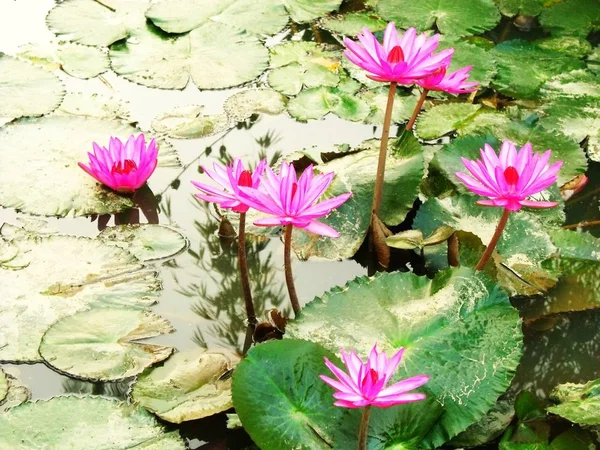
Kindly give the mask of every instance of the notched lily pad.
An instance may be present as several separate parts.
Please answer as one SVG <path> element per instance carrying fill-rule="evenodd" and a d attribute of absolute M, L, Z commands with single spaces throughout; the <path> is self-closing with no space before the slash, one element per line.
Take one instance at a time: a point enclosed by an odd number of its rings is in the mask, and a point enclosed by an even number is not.
<path fill-rule="evenodd" d="M 95 381 L 116 381 L 136 375 L 152 364 L 168 358 L 174 349 L 160 345 L 138 342 L 141 340 L 174 331 L 169 323 L 151 312 L 137 309 L 111 308 L 101 308 L 82 312 L 60 319 L 47 330 L 42 338 L 39 350 L 41 356 L 47 364 L 58 371 L 74 377 Z"/>
<path fill-rule="evenodd" d="M 416 125 L 416 132 L 420 138 L 428 140 L 438 138 L 457 129 L 462 127 L 472 119 L 477 113 L 481 106 L 467 103 L 449 103 L 436 106 L 419 115 Z"/>
<path fill-rule="evenodd" d="M 374 33 L 385 29 L 388 22 L 382 19 L 372 12 L 356 12 L 354 13 L 342 14 L 334 16 L 329 16 L 321 19 L 319 23 L 321 27 L 327 30 L 341 35 L 354 37 L 359 33 L 361 33 L 363 28 L 367 28 Z"/>
<path fill-rule="evenodd" d="M 195 139 L 208 136 L 219 133 L 226 130 L 231 127 L 229 117 L 224 114 L 205 115 L 201 113 L 205 106 L 199 105 L 178 106 L 170 112 L 162 113 L 153 119 L 151 126 L 157 132 L 167 134 L 169 137 L 179 139 Z"/>
<path fill-rule="evenodd" d="M 594 380 L 584 384 L 567 383 L 558 385 L 552 392 L 550 397 L 557 405 L 546 408 L 548 412 L 558 415 L 574 423 L 585 425 L 600 425 L 600 380 Z"/>
<path fill-rule="evenodd" d="M 13 376 L 0 369 L 0 414 L 5 413 L 9 410 L 31 399 L 31 392 Z"/>
<path fill-rule="evenodd" d="M 67 92 L 63 101 L 60 106 L 53 114 L 58 115 L 86 117 L 109 120 L 120 119 L 132 123 L 131 114 L 127 106 L 120 98 L 94 93 L 93 94 L 77 92 Z"/>
<path fill-rule="evenodd" d="M 288 111 L 290 115 L 299 121 L 305 122 L 312 119 L 317 120 L 324 118 L 327 114 L 332 113 L 343 119 L 350 121 L 362 121 L 370 114 L 371 110 L 367 103 L 352 93 L 345 92 L 337 88 L 329 87 L 318 87 L 304 90 L 296 97 L 291 100 L 288 105 Z"/>
<path fill-rule="evenodd" d="M 208 351 L 201 348 L 189 351 L 176 353 L 172 356 L 161 366 L 147 370 L 138 377 L 132 388 L 131 396 L 134 401 L 156 414 L 164 420 L 174 423 L 199 419 L 219 413 L 233 407 L 231 396 L 231 372 L 240 358 L 228 352 Z"/>
<path fill-rule="evenodd" d="M 287 103 L 287 98 L 279 93 L 268 89 L 251 89 L 234 94 L 225 101 L 223 108 L 230 119 L 236 122 L 241 122 L 247 119 L 254 114 L 259 114 L 278 115 L 285 111 Z"/>

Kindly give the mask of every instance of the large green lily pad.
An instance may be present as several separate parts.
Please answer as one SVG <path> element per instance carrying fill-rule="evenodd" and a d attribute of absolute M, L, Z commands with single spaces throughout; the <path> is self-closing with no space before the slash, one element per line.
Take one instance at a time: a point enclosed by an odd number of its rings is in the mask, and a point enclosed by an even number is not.
<path fill-rule="evenodd" d="M 447 103 L 438 105 L 419 115 L 416 125 L 416 131 L 419 137 L 426 140 L 438 138 L 459 128 L 470 121 L 477 113 L 481 106 L 467 103 Z"/>
<path fill-rule="evenodd" d="M 495 0 L 502 14 L 511 17 L 518 15 L 531 16 L 537 16 L 542 11 L 544 4 L 544 0 Z"/>
<path fill-rule="evenodd" d="M 26 116 L 40 116 L 48 113 L 59 107 L 64 95 L 64 89 L 63 84 L 57 76 L 45 70 L 30 63 L 18 60 L 0 52 L 0 99 L 0 117 L 15 118 Z"/>
<path fill-rule="evenodd" d="M 427 436 L 421 447 L 439 446 L 481 418 L 496 402 L 497 397 L 507 389 L 521 355 L 522 335 L 518 313 L 511 307 L 506 295 L 484 275 L 466 267 L 439 272 L 433 280 L 410 273 L 383 273 L 371 278 L 359 277 L 342 288 L 335 288 L 305 306 L 296 320 L 286 326 L 286 336 L 315 341 L 336 352 L 339 348 L 353 349 L 366 356 L 375 342 L 388 353 L 405 346 L 405 356 L 395 379 L 424 373 L 431 377 L 425 388 L 442 406 L 444 411 Z M 428 409 L 425 403 L 419 414 L 428 415 Z M 393 427 L 402 427 L 396 422 Z"/>
<path fill-rule="evenodd" d="M 42 338 L 39 349 L 40 354 L 46 363 L 58 371 L 74 377 L 96 381 L 115 381 L 137 375 L 147 367 L 169 357 L 174 348 L 138 341 L 174 331 L 169 323 L 151 312 L 138 309 L 112 308 L 98 308 L 87 311 L 83 311 L 59 320 L 48 329 Z"/>
<path fill-rule="evenodd" d="M 327 114 L 332 113 L 343 119 L 350 121 L 361 121 L 367 118 L 371 111 L 367 103 L 352 93 L 346 92 L 334 87 L 317 87 L 315 88 L 303 90 L 299 95 L 291 100 L 288 105 L 288 111 L 292 117 L 300 121 L 317 120 L 324 118 Z"/>
<path fill-rule="evenodd" d="M 183 35 L 168 35 L 152 26 L 135 30 L 129 40 L 112 45 L 109 54 L 113 71 L 129 80 L 145 86 L 166 89 L 183 89 L 191 78 L 199 89 L 211 89 L 232 87 L 252 81 L 266 69 L 268 60 L 268 51 L 256 37 L 223 24 L 212 22 L 207 23 Z"/>
<path fill-rule="evenodd" d="M 163 260 L 172 258 L 184 251 L 188 247 L 189 243 L 188 239 L 176 229 L 166 226 L 151 224 L 133 224 L 129 225 L 120 225 L 106 228 L 98 235 L 98 239 L 110 245 L 114 245 L 130 252 L 139 260 L 144 262 L 156 260 Z"/>
<path fill-rule="evenodd" d="M 377 5 L 377 11 L 383 18 L 395 22 L 398 27 L 405 28 L 414 27 L 421 31 L 436 26 L 442 34 L 458 37 L 481 33 L 494 27 L 499 21 L 501 16 L 493 0 L 463 0 L 459 2 L 452 0 L 425 0 L 418 2 L 411 0 L 380 0 Z"/>
<path fill-rule="evenodd" d="M 175 423 L 203 418 L 225 411 L 233 406 L 231 395 L 231 372 L 240 358 L 230 353 L 196 349 L 188 351 L 177 353 L 171 357 L 161 366 L 149 369 L 139 376 L 133 386 L 131 396 L 133 400 L 156 414 L 164 420 Z"/>
<path fill-rule="evenodd" d="M 163 30 L 170 33 L 183 33 L 194 29 L 211 21 L 226 24 L 251 33 L 269 35 L 277 33 L 286 25 L 290 17 L 294 22 L 308 22 L 337 9 L 343 0 L 262 0 L 258 2 L 250 0 L 162 0 L 152 5 L 146 13 L 146 17 Z"/>
<path fill-rule="evenodd" d="M 136 408 L 115 400 L 101 397 L 85 396 L 81 397 L 71 396 L 63 396 L 44 401 L 29 402 L 14 408 L 2 416 L 0 423 L 0 447 L 13 450 L 174 450 L 185 450 L 186 446 L 177 432 L 167 433 L 152 415 L 141 408 Z"/>
<path fill-rule="evenodd" d="M 334 441 L 333 436 L 337 428 L 336 424 L 343 414 L 343 409 L 333 406 L 332 390 L 317 377 L 327 372 L 323 356 L 338 364 L 340 360 L 333 354 L 316 343 L 287 339 L 282 341 L 272 341 L 252 348 L 238 366 L 233 375 L 232 393 L 236 411 L 245 429 L 262 450 L 278 450 L 290 448 L 301 450 L 330 450 Z"/>
<path fill-rule="evenodd" d="M 340 237 L 336 239 L 326 238 L 305 232 L 299 229 L 293 231 L 293 245 L 297 255 L 304 260 L 312 256 L 320 256 L 332 259 L 344 259 L 354 255 L 362 243 L 369 227 L 370 222 L 374 184 L 380 140 L 368 140 L 344 156 L 316 166 L 318 170 L 325 173 L 334 171 L 336 175 L 325 196 L 335 196 L 347 192 L 352 192 L 352 197 L 322 220 L 339 232 Z M 380 218 L 388 225 L 396 225 L 402 222 L 411 208 L 418 194 L 418 187 L 424 174 L 424 162 L 420 145 L 412 135 L 407 135 L 406 141 L 401 144 L 394 140 L 389 145 Z M 399 155 L 403 144 L 408 151 L 406 155 Z"/>
<path fill-rule="evenodd" d="M 319 23 L 322 28 L 337 34 L 354 37 L 359 33 L 361 33 L 363 28 L 367 28 L 373 32 L 383 31 L 388 23 L 371 12 L 353 12 L 355 13 L 342 14 L 335 16 L 329 16 L 321 19 Z"/>
<path fill-rule="evenodd" d="M 55 116 L 33 119 L 22 119 L 9 123 L 0 129 L 0 177 L 3 181 L 0 187 L 0 205 L 17 209 L 32 214 L 55 216 L 65 216 L 72 212 L 75 215 L 98 214 L 118 212 L 133 206 L 132 197 L 122 196 L 109 189 L 102 186 L 78 166 L 78 162 L 88 162 L 87 151 L 91 152 L 93 142 L 106 147 L 109 137 L 115 136 L 124 141 L 132 134 L 139 134 L 140 130 L 118 121 L 78 117 Z M 159 166 L 179 166 L 179 161 L 172 146 L 159 144 Z M 146 136 L 148 142 L 152 136 Z"/>
<path fill-rule="evenodd" d="M 590 31 L 599 29 L 600 25 L 600 4 L 594 0 L 563 0 L 559 2 L 554 2 L 541 13 L 540 22 L 543 27 L 551 30 L 555 34 L 563 34 L 578 35 L 585 38 Z"/>
<path fill-rule="evenodd" d="M 155 272 L 145 268 L 129 252 L 88 238 L 56 235 L 43 236 L 27 234 L 15 237 L 8 243 L 16 253 L 11 260 L 12 266 L 0 265 L 0 284 L 4 286 L 0 306 L 0 361 L 35 362 L 41 361 L 38 350 L 42 335 L 51 324 L 61 318 L 91 307 L 124 306 L 142 308 L 154 304 L 160 285 Z"/>
<path fill-rule="evenodd" d="M 559 100 L 565 97 L 577 99 L 583 96 L 591 98 L 600 99 L 600 81 L 597 75 L 587 70 L 575 70 L 570 72 L 558 74 L 547 81 L 541 88 L 541 93 L 547 100 L 551 101 L 557 98 Z"/>
<path fill-rule="evenodd" d="M 149 6 L 149 0 L 68 0 L 59 3 L 50 11 L 46 19 L 48 27 L 62 39 L 86 45 L 107 46 L 129 36 L 130 31 L 144 26 L 145 21 L 144 12 Z"/>
<path fill-rule="evenodd" d="M 585 425 L 600 425 L 600 380 L 594 380 L 584 384 L 567 383 L 557 386 L 551 394 L 551 399 L 558 403 L 557 405 L 548 407 L 547 411 L 560 416 L 574 423 Z"/>
<path fill-rule="evenodd" d="M 512 40 L 501 43 L 492 50 L 492 55 L 498 63 L 498 74 L 491 84 L 501 93 L 518 98 L 530 99 L 538 97 L 540 88 L 545 82 L 555 75 L 584 67 L 584 63 L 578 59 L 567 56 L 563 53 L 540 48 L 534 44 L 520 40 Z M 527 64 L 522 63 L 527 60 Z"/>

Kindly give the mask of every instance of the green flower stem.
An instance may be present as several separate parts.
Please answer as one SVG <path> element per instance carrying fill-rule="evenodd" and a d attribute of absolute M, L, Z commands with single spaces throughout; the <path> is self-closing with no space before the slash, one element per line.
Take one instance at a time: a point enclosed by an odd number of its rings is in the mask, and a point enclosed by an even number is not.
<path fill-rule="evenodd" d="M 372 210 L 374 215 L 379 215 L 383 192 L 383 186 L 388 143 L 394 99 L 396 92 L 397 82 L 391 82 L 389 90 L 385 114 L 378 161 L 374 191 Z"/>
<path fill-rule="evenodd" d="M 245 307 L 249 325 L 254 328 L 257 322 L 249 281 L 249 274 L 247 261 L 246 248 L 245 226 L 246 218 L 246 213 L 240 213 L 238 243 L 238 257 L 242 289 L 245 302 Z"/>
<path fill-rule="evenodd" d="M 429 90 L 427 89 L 423 89 L 423 91 L 419 99 L 410 119 L 406 126 L 406 130 L 410 131 L 411 130 L 412 130 L 417 117 L 428 94 Z"/>
<path fill-rule="evenodd" d="M 505 226 L 508 220 L 510 213 L 509 209 L 505 209 L 499 223 L 491 240 L 478 263 L 475 269 L 479 271 L 484 269 L 492 254 L 495 248 Z"/>
<path fill-rule="evenodd" d="M 371 405 L 367 405 L 363 410 L 360 426 L 359 435 L 358 442 L 359 440 L 358 446 L 358 450 L 366 450 L 366 446 L 368 434 L 369 420 L 370 419 Z"/>
<path fill-rule="evenodd" d="M 285 226 L 284 245 L 284 268 L 287 287 L 294 314 L 297 315 L 301 309 L 295 287 L 291 264 L 291 244 L 293 227 L 292 223 Z"/>

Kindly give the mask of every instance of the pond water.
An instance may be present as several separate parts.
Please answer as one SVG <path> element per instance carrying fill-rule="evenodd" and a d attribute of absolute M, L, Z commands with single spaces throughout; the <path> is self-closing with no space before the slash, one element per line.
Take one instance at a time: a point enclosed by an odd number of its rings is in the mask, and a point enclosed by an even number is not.
<path fill-rule="evenodd" d="M 203 138 L 187 140 L 171 139 L 183 166 L 159 171 L 149 180 L 149 187 L 158 200 L 158 223 L 175 227 L 189 240 L 189 247 L 174 258 L 153 265 L 162 281 L 162 290 L 152 311 L 170 322 L 176 331 L 147 340 L 183 351 L 199 347 L 227 348 L 241 355 L 246 335 L 242 297 L 238 282 L 235 246 L 219 238 L 217 214 L 194 198 L 195 189 L 189 181 L 203 178 L 199 165 L 223 160 L 224 156 L 239 157 L 254 163 L 264 154 L 269 160 L 315 146 L 326 149 L 338 144 L 356 146 L 365 140 L 380 137 L 381 127 L 359 122 L 349 122 L 329 113 L 324 119 L 301 123 L 286 114 L 275 115 L 258 114 L 228 130 Z M 599 300 L 596 296 L 600 291 L 581 292 L 576 273 L 572 279 L 563 279 L 545 295 L 526 297 L 515 296 L 510 300 L 523 316 L 524 351 L 507 397 L 527 389 L 543 400 L 557 384 L 568 382 L 579 383 L 600 378 L 600 310 L 588 307 Z M 183 90 L 154 89 L 131 82 L 109 70 L 99 77 L 81 81 L 60 71 L 60 77 L 71 91 L 115 97 L 124 101 L 133 119 L 141 130 L 150 130 L 153 118 L 178 106 L 204 105 L 203 114 L 220 114 L 226 99 L 245 87 L 199 91 L 192 82 Z M 55 3 L 49 0 L 35 0 L 35 6 L 25 0 L 4 0 L 0 6 L 0 52 L 15 56 L 28 44 L 47 49 L 57 38 L 46 26 L 46 16 Z M 91 393 L 126 399 L 129 383 L 90 383 L 59 374 L 42 363 L 32 364 L 2 364 L 3 369 L 16 377 L 30 389 L 33 399 L 47 399 L 63 393 Z M 283 247 L 279 235 L 263 241 L 254 241 L 250 247 L 250 271 L 262 279 L 260 291 L 253 293 L 260 303 L 259 314 L 263 319 L 269 309 L 277 308 L 291 315 L 283 269 Z M 335 286 L 342 286 L 359 275 L 367 275 L 364 258 L 359 262 L 353 259 L 335 261 L 311 257 L 308 261 L 293 260 L 293 268 L 301 304 L 307 303 Z M 252 443 L 242 430 L 227 431 L 225 414 L 219 414 L 208 418 L 170 427 L 179 430 L 191 448 L 221 449 L 242 448 Z M 582 229 L 600 238 L 600 163 L 590 162 L 586 171 L 589 181 L 586 187 L 565 202 L 566 227 Z M 47 227 L 62 234 L 94 237 L 105 227 L 125 223 L 145 223 L 149 220 L 137 211 L 109 216 L 53 218 L 37 217 L 48 222 Z M 487 36 L 497 41 L 518 37 L 530 40 L 545 36 L 538 26 L 532 32 L 517 28 L 510 19 L 504 18 Z M 330 33 L 320 28 L 295 25 L 273 38 L 273 45 L 302 29 L 301 40 L 335 42 Z M 0 223 L 19 225 L 21 220 L 36 217 L 0 207 Z M 344 11 L 358 10 L 362 6 L 359 1 L 343 5 Z M 409 229 L 413 216 L 409 218 L 399 229 Z M 410 267 L 398 262 L 398 270 L 407 271 Z M 594 35 L 589 40 L 596 46 L 599 39 Z M 395 252 L 398 261 L 403 261 L 402 252 Z M 600 279 L 590 281 L 598 287 Z"/>

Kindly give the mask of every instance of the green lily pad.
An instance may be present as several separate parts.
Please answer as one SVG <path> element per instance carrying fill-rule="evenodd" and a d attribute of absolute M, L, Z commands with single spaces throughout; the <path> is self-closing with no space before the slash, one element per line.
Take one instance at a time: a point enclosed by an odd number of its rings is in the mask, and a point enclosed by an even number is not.
<path fill-rule="evenodd" d="M 270 50 L 271 58 L 270 63 L 271 71 L 268 76 L 269 85 L 274 89 L 288 96 L 295 96 L 304 88 L 312 88 L 324 86 L 336 86 L 339 81 L 338 69 L 340 65 L 341 53 L 327 50 L 322 46 L 314 42 L 287 42 L 274 47 Z"/>
<path fill-rule="evenodd" d="M 132 224 L 130 225 L 120 225 L 106 228 L 98 235 L 98 239 L 109 245 L 114 245 L 130 252 L 138 259 L 143 262 L 158 260 L 163 260 L 173 258 L 188 248 L 189 242 L 187 238 L 180 232 L 173 228 L 155 224 Z"/>
<path fill-rule="evenodd" d="M 596 74 L 600 74 L 600 45 L 596 46 L 588 56 L 586 62 L 589 70 Z"/>
<path fill-rule="evenodd" d="M 97 48 L 88 46 L 72 44 L 65 44 L 57 48 L 57 57 L 62 63 L 62 69 L 68 74 L 74 77 L 85 79 L 93 78 L 107 71 L 110 66 L 108 56 L 106 52 Z"/>
<path fill-rule="evenodd" d="M 371 12 L 354 12 L 356 13 L 342 14 L 335 16 L 329 16 L 322 19 L 319 21 L 321 27 L 331 32 L 346 36 L 351 36 L 353 37 L 362 32 L 362 28 L 367 28 L 374 33 L 379 31 L 383 31 L 386 27 L 388 22 Z"/>
<path fill-rule="evenodd" d="M 0 283 L 4 286 L 0 311 L 0 361 L 31 362 L 42 361 L 37 351 L 42 337 L 48 327 L 58 319 L 91 307 L 125 306 L 143 308 L 155 303 L 160 286 L 155 272 L 144 267 L 129 253 L 119 248 L 107 245 L 97 240 L 72 236 L 24 234 L 13 238 L 9 243 L 19 252 L 11 261 L 20 263 L 9 268 L 0 263 Z"/>
<path fill-rule="evenodd" d="M 293 246 L 298 256 L 303 260 L 313 256 L 319 256 L 331 259 L 344 259 L 354 255 L 362 243 L 370 224 L 373 191 L 380 140 L 368 140 L 346 155 L 315 167 L 323 173 L 334 171 L 336 175 L 333 182 L 324 195 L 335 196 L 347 192 L 352 192 L 352 197 L 321 221 L 336 229 L 340 233 L 340 237 L 336 239 L 325 238 L 296 229 L 293 235 Z M 424 174 L 424 163 L 421 148 L 413 135 L 407 135 L 407 141 L 403 144 L 413 152 L 408 151 L 406 156 L 400 156 L 394 140 L 389 144 L 380 219 L 389 225 L 395 225 L 402 222 L 412 207 L 418 193 L 418 187 Z"/>
<path fill-rule="evenodd" d="M 14 377 L 0 369 L 0 414 L 6 413 L 9 410 L 31 399 L 31 392 Z"/>
<path fill-rule="evenodd" d="M 132 388 L 131 397 L 136 402 L 168 422 L 175 423 L 203 418 L 222 412 L 233 407 L 231 396 L 231 379 L 230 374 L 240 358 L 232 354 L 201 349 L 196 349 L 189 351 L 176 353 L 161 366 L 148 369 L 138 377 Z"/>
<path fill-rule="evenodd" d="M 484 275 L 467 268 L 458 268 L 438 273 L 433 280 L 410 273 L 382 273 L 371 278 L 359 277 L 342 288 L 335 288 L 305 306 L 296 321 L 287 324 L 286 337 L 310 339 L 336 351 L 341 347 L 354 350 L 366 356 L 375 342 L 386 351 L 392 352 L 400 347 L 407 348 L 396 379 L 425 373 L 432 378 L 425 386 L 430 395 L 442 405 L 444 411 L 419 448 L 439 446 L 477 421 L 495 404 L 497 397 L 507 389 L 521 355 L 522 335 L 518 313 L 511 307 L 506 295 Z M 426 402 L 418 411 L 423 417 L 429 414 Z M 403 426 L 399 423 L 393 423 L 394 430 Z"/>
<path fill-rule="evenodd" d="M 363 91 L 358 94 L 358 98 L 366 102 L 371 108 L 371 113 L 363 120 L 368 124 L 382 124 L 384 120 L 385 110 L 387 105 L 388 91 L 388 87 L 379 87 L 377 88 Z M 394 100 L 394 104 L 392 112 L 392 123 L 398 123 L 407 122 L 415 108 L 418 101 L 418 95 L 397 95 Z"/>
<path fill-rule="evenodd" d="M 544 49 L 560 52 L 576 58 L 582 58 L 592 51 L 592 46 L 589 41 L 588 41 L 583 38 L 569 35 L 570 36 L 554 36 L 535 41 L 535 44 Z"/>
<path fill-rule="evenodd" d="M 225 102 L 223 108 L 230 119 L 236 122 L 241 122 L 247 119 L 254 114 L 259 114 L 278 115 L 285 111 L 287 103 L 287 98 L 279 93 L 269 89 L 251 89 L 236 93 L 228 98 Z"/>
<path fill-rule="evenodd" d="M 268 35 L 275 34 L 288 24 L 289 17 L 296 22 L 309 22 L 321 16 L 338 9 L 343 0 L 264 0 L 257 2 L 250 0 L 163 0 L 154 4 L 146 13 L 146 17 L 163 30 L 170 33 L 183 33 L 199 27 L 211 21 L 226 24 L 250 33 Z"/>
<path fill-rule="evenodd" d="M 451 440 L 452 447 L 474 447 L 484 445 L 500 436 L 512 421 L 515 414 L 514 401 L 503 400 L 499 400 L 486 414 L 480 421 L 472 425 L 466 430 Z"/>
<path fill-rule="evenodd" d="M 92 118 L 57 116 L 51 116 L 34 119 L 22 119 L 9 123 L 0 129 L 0 177 L 3 181 L 0 187 L 0 204 L 5 207 L 15 208 L 27 213 L 51 216 L 65 216 L 72 212 L 75 215 L 98 214 L 119 212 L 133 206 L 133 200 L 129 197 L 119 195 L 111 190 L 102 186 L 79 167 L 76 163 L 88 161 L 87 151 L 92 151 L 92 143 L 96 142 L 102 145 L 108 145 L 109 136 L 116 136 L 125 141 L 131 134 L 137 134 L 141 131 L 119 121 L 100 120 Z M 171 167 L 180 165 L 176 154 L 172 146 L 159 144 L 159 166 Z M 147 136 L 148 143 L 152 136 Z"/>
<path fill-rule="evenodd" d="M 600 4 L 594 0 L 565 0 L 558 2 L 554 2 L 541 13 L 540 22 L 543 27 L 551 30 L 555 34 L 559 34 L 578 35 L 585 38 L 591 31 L 599 29 L 600 19 Z"/>
<path fill-rule="evenodd" d="M 332 406 L 331 388 L 318 378 L 327 371 L 323 358 L 328 358 L 339 365 L 339 360 L 331 352 L 312 342 L 287 339 L 282 341 L 271 341 L 252 348 L 237 367 L 233 375 L 232 393 L 236 411 L 245 429 L 262 450 L 279 450 L 289 448 L 301 450 L 330 450 L 334 441 L 333 436 L 337 428 L 336 423 L 342 416 L 344 409 Z"/>
<path fill-rule="evenodd" d="M 533 17 L 539 15 L 543 9 L 544 4 L 544 0 L 496 0 L 496 3 L 503 15 L 511 17 L 518 15 L 529 16 Z"/>
<path fill-rule="evenodd" d="M 479 83 L 481 87 L 487 87 L 496 74 L 497 69 L 496 62 L 491 52 L 486 49 L 479 46 L 467 43 L 460 42 L 449 45 L 455 49 L 450 67 L 448 68 L 448 72 L 452 72 L 467 66 L 473 66 L 470 72 L 469 81 L 474 81 Z"/>
<path fill-rule="evenodd" d="M 63 84 L 57 76 L 45 70 L 30 63 L 18 60 L 0 52 L 0 99 L 0 117 L 15 118 L 26 116 L 40 116 L 51 112 L 58 107 L 64 97 L 64 89 Z"/>
<path fill-rule="evenodd" d="M 324 118 L 327 114 L 332 113 L 343 119 L 350 121 L 363 121 L 371 112 L 368 104 L 364 101 L 354 95 L 332 87 L 319 87 L 303 90 L 298 96 L 290 100 L 288 107 L 289 114 L 299 121 L 318 120 Z"/>
<path fill-rule="evenodd" d="M 467 103 L 447 103 L 438 105 L 419 115 L 416 124 L 416 132 L 419 137 L 426 140 L 438 138 L 455 130 L 462 127 L 465 123 L 470 121 L 477 113 L 481 106 Z"/>
<path fill-rule="evenodd" d="M 578 98 L 583 96 L 600 99 L 600 82 L 597 75 L 585 70 L 578 70 L 567 73 L 560 74 L 548 80 L 542 87 L 541 92 L 544 97 L 549 100 L 562 97 Z"/>
<path fill-rule="evenodd" d="M 226 114 L 205 115 L 201 113 L 205 106 L 199 105 L 178 106 L 170 112 L 162 113 L 153 119 L 151 126 L 153 130 L 159 133 L 163 133 L 172 138 L 179 139 L 197 139 L 203 137 L 210 136 L 225 131 L 232 126 L 229 118 Z"/>
<path fill-rule="evenodd" d="M 558 415 L 574 423 L 585 425 L 600 425 L 600 380 L 594 380 L 584 384 L 567 383 L 557 386 L 551 394 L 551 399 L 559 404 L 545 408 L 548 412 Z"/>
<path fill-rule="evenodd" d="M 144 12 L 149 6 L 149 0 L 68 0 L 57 4 L 48 14 L 46 22 L 50 30 L 62 39 L 86 45 L 107 46 L 129 36 L 130 31 L 144 26 L 145 21 Z"/>
<path fill-rule="evenodd" d="M 218 89 L 236 86 L 252 81 L 266 69 L 268 60 L 268 51 L 257 38 L 228 26 L 214 22 L 208 22 L 188 33 L 177 36 L 168 35 L 150 26 L 135 30 L 129 39 L 111 46 L 109 54 L 113 70 L 118 74 L 133 82 L 146 86 L 164 89 L 183 89 L 191 78 L 199 89 Z"/>
<path fill-rule="evenodd" d="M 53 114 L 71 116 L 87 117 L 110 120 L 117 119 L 121 119 L 132 123 L 130 112 L 127 107 L 121 99 L 117 97 L 111 97 L 99 94 L 93 94 L 77 92 L 67 92 L 63 101 L 60 106 Z"/>
<path fill-rule="evenodd" d="M 138 309 L 112 308 L 100 308 L 80 312 L 61 319 L 48 328 L 41 341 L 39 351 L 46 364 L 55 369 L 70 376 L 95 381 L 115 381 L 134 376 L 142 372 L 145 368 L 170 356 L 174 348 L 137 341 L 174 331 L 169 322 L 150 312 Z"/>
<path fill-rule="evenodd" d="M 72 450 L 184 450 L 186 447 L 178 432 L 166 433 L 164 429 L 152 415 L 141 408 L 135 408 L 122 402 L 102 397 L 85 396 L 81 397 L 71 396 L 63 396 L 43 401 L 29 402 L 14 408 L 2 416 L 0 423 L 0 447 L 13 450 L 32 450 L 36 449 L 53 450 L 67 449 Z M 31 433 L 34 425 L 35 432 Z"/>
<path fill-rule="evenodd" d="M 502 208 L 485 207 L 475 204 L 476 197 L 464 195 L 440 199 L 428 199 L 418 210 L 413 226 L 427 235 L 433 232 L 437 228 L 443 225 L 449 226 L 455 229 L 470 232 L 479 237 L 486 246 L 491 239 L 502 214 Z M 523 212 L 519 212 L 511 215 L 496 249 L 503 258 L 506 265 L 510 267 L 517 266 L 536 266 L 551 255 L 556 250 L 542 225 L 533 216 Z"/>
<path fill-rule="evenodd" d="M 452 0 L 425 0 L 418 2 L 410 0 L 380 0 L 377 5 L 377 10 L 382 18 L 395 22 L 398 27 L 405 28 L 414 27 L 421 31 L 431 28 L 435 25 L 441 33 L 455 37 L 460 37 L 475 34 L 479 34 L 493 28 L 499 21 L 501 16 L 493 0 L 463 0 L 459 2 Z"/>
<path fill-rule="evenodd" d="M 498 63 L 498 74 L 491 84 L 501 93 L 517 98 L 530 99 L 538 97 L 540 88 L 546 81 L 556 75 L 585 67 L 583 62 L 575 58 L 569 57 L 562 53 L 540 48 L 534 44 L 520 40 L 512 40 L 501 43 L 492 50 L 492 55 Z M 527 60 L 527 64 L 522 63 Z"/>

